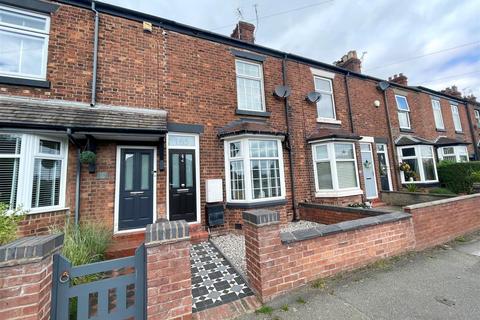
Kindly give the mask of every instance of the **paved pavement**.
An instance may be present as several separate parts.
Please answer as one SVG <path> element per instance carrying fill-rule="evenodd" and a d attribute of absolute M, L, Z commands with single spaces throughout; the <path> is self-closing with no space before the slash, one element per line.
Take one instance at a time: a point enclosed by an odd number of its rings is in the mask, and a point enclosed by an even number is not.
<path fill-rule="evenodd" d="M 414 254 L 410 254 L 383 262 L 378 263 L 373 266 L 324 282 L 317 282 L 317 288 L 309 286 L 268 303 L 274 310 L 271 315 L 253 314 L 242 316 L 240 320 L 281 319 L 315 320 L 320 319 L 386 319 L 390 320 L 401 319 L 480 319 L 480 232 L 441 247 Z"/>

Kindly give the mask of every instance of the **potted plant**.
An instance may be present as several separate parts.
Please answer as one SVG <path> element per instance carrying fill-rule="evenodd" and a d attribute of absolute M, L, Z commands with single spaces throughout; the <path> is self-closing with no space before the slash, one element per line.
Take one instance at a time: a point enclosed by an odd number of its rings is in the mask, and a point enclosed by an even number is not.
<path fill-rule="evenodd" d="M 96 154 L 92 151 L 87 150 L 80 153 L 80 162 L 84 164 L 88 164 L 90 173 L 94 173 L 96 169 Z"/>

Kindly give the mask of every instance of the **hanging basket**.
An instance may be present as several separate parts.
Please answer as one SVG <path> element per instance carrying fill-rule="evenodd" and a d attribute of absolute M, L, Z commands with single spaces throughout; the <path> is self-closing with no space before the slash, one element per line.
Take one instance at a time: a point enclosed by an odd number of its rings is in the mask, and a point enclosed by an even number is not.
<path fill-rule="evenodd" d="M 80 153 L 80 162 L 84 164 L 94 164 L 96 161 L 96 155 L 94 152 L 90 151 L 84 151 Z"/>

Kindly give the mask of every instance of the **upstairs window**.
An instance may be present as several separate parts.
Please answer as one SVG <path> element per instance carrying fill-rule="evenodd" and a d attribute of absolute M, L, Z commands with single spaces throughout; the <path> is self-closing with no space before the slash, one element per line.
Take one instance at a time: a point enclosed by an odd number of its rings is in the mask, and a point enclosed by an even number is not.
<path fill-rule="evenodd" d="M 438 155 L 440 160 L 446 160 L 456 162 L 468 162 L 469 160 L 467 147 L 465 146 L 449 146 L 447 147 L 443 147 L 438 149 Z"/>
<path fill-rule="evenodd" d="M 477 127 L 480 128 L 480 111 L 478 110 L 474 110 L 474 113 L 477 124 Z"/>
<path fill-rule="evenodd" d="M 0 75 L 5 76 L 45 80 L 47 62 L 50 17 L 21 10 L 0 6 Z"/>
<path fill-rule="evenodd" d="M 435 123 L 436 129 L 438 129 L 442 130 L 445 128 L 444 125 L 442 113 L 441 108 L 440 101 L 436 100 L 432 100 L 432 105 Z"/>
<path fill-rule="evenodd" d="M 262 65 L 259 63 L 251 62 L 237 59 L 236 62 L 237 97 L 238 109 L 248 111 L 265 112 L 264 91 L 263 78 Z"/>
<path fill-rule="evenodd" d="M 411 129 L 410 118 L 410 111 L 409 107 L 408 102 L 405 96 L 395 95 L 396 102 L 397 106 L 399 123 L 401 129 Z"/>
<path fill-rule="evenodd" d="M 457 132 L 462 132 L 462 127 L 459 113 L 458 106 L 456 105 L 451 105 L 451 109 L 454 125 L 456 133 Z"/>
<path fill-rule="evenodd" d="M 336 120 L 335 107 L 334 99 L 333 94 L 333 89 L 332 80 L 327 78 L 314 76 L 315 91 L 321 94 L 321 99 L 317 103 L 317 113 L 318 121 L 327 120 Z"/>

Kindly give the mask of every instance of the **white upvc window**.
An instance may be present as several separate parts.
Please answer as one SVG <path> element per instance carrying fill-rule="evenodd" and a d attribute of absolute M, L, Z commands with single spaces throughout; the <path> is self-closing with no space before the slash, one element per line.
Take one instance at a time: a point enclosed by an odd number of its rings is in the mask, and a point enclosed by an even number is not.
<path fill-rule="evenodd" d="M 480 128 L 480 111 L 478 110 L 474 110 L 474 115 L 477 123 L 477 127 Z"/>
<path fill-rule="evenodd" d="M 266 111 L 265 110 L 264 85 L 262 64 L 260 63 L 237 59 L 236 60 L 236 72 L 237 94 L 237 106 L 239 110 L 262 112 Z"/>
<path fill-rule="evenodd" d="M 462 127 L 459 112 L 458 107 L 459 106 L 451 104 L 451 109 L 454 125 L 456 133 L 457 132 L 462 132 Z"/>
<path fill-rule="evenodd" d="M 434 118 L 436 129 L 440 129 L 441 130 L 445 129 L 444 124 L 442 112 L 441 108 L 440 101 L 435 99 L 432 99 L 432 106 Z"/>
<path fill-rule="evenodd" d="M 317 197 L 330 197 L 354 195 L 363 193 L 359 186 L 358 171 L 356 157 L 355 147 L 354 143 L 346 142 L 329 142 L 327 143 L 318 143 L 312 145 L 312 153 L 314 169 L 316 193 Z"/>
<path fill-rule="evenodd" d="M 336 122 L 336 117 L 335 104 L 333 92 L 333 84 L 332 79 L 318 76 L 314 76 L 314 81 L 315 91 L 321 94 L 321 98 L 317 103 L 317 122 Z"/>
<path fill-rule="evenodd" d="M 456 162 L 467 162 L 469 161 L 468 150 L 466 146 L 445 146 L 447 147 L 442 147 L 438 149 L 438 156 L 440 160 L 446 160 Z"/>
<path fill-rule="evenodd" d="M 0 5 L 0 75 L 5 76 L 42 80 L 46 80 L 50 18 L 49 16 L 44 15 Z"/>
<path fill-rule="evenodd" d="M 437 170 L 434 156 L 433 147 L 428 145 L 414 145 L 408 146 L 398 147 L 398 153 L 400 162 L 407 163 L 410 167 L 410 173 L 401 170 L 401 177 L 402 183 L 431 183 L 438 182 Z"/>
<path fill-rule="evenodd" d="M 410 111 L 409 107 L 408 102 L 405 96 L 397 95 L 395 95 L 396 102 L 397 106 L 399 125 L 401 129 L 411 129 L 410 116 Z"/>
<path fill-rule="evenodd" d="M 67 142 L 63 139 L 27 134 L 16 134 L 0 133 L 0 202 L 6 203 L 11 209 L 19 207 L 32 213 L 65 208 L 65 200 L 67 149 Z"/>
<path fill-rule="evenodd" d="M 227 202 L 246 203 L 285 199 L 285 187 L 282 148 L 281 139 L 274 139 L 254 137 L 245 137 L 238 139 L 225 141 L 225 157 Z"/>

